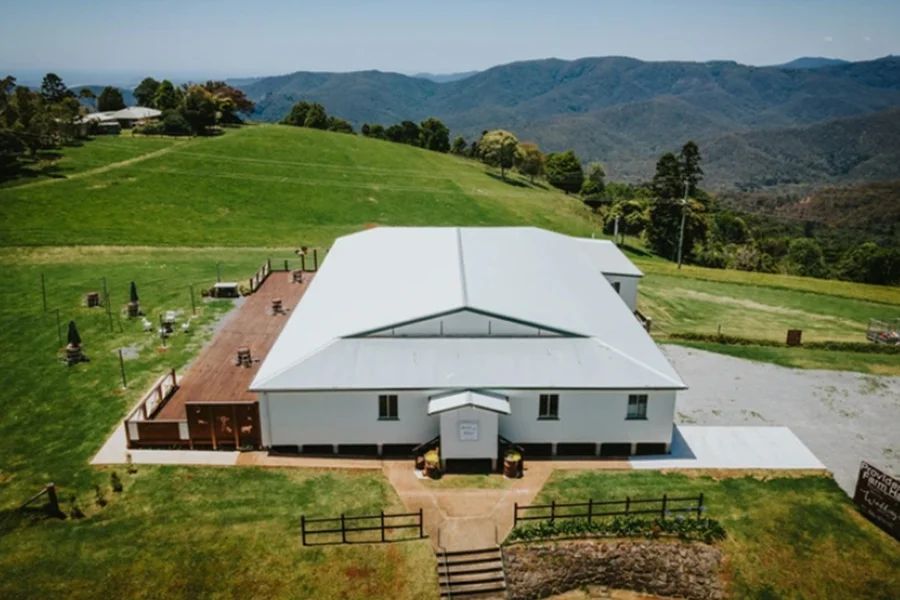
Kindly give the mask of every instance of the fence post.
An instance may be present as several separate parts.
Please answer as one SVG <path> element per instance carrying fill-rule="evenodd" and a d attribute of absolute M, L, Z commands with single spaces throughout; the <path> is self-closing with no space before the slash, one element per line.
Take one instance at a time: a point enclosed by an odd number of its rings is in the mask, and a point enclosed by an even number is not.
<path fill-rule="evenodd" d="M 420 539 L 426 537 L 424 536 L 423 521 L 423 510 L 420 506 L 419 513 L 419 533 Z"/>
<path fill-rule="evenodd" d="M 661 518 L 665 518 L 666 514 L 667 502 L 667 494 L 663 494 L 662 500 L 661 513 Z"/>
<path fill-rule="evenodd" d="M 589 498 L 588 505 L 588 523 L 591 524 L 592 522 L 592 516 L 593 502 L 592 498 Z"/>
<path fill-rule="evenodd" d="M 192 307 L 192 315 L 196 316 L 196 308 L 194 294 L 194 289 L 192 284 L 190 284 L 189 287 L 190 298 Z"/>
<path fill-rule="evenodd" d="M 345 517 L 344 513 L 341 513 L 340 517 L 341 525 L 341 529 L 342 543 L 346 543 L 346 530 Z"/>
<path fill-rule="evenodd" d="M 555 505 L 556 503 L 554 498 L 551 502 L 551 509 L 550 522 L 553 523 L 555 522 Z"/>
<path fill-rule="evenodd" d="M 314 271 L 316 271 L 317 273 L 318 267 L 318 261 L 317 250 L 315 247 L 313 250 L 314 267 Z"/>
<path fill-rule="evenodd" d="M 384 542 L 386 541 L 385 530 L 385 519 L 384 512 L 382 509 L 380 512 L 381 538 L 381 541 Z"/>
<path fill-rule="evenodd" d="M 301 533 L 302 545 L 305 546 L 307 545 L 306 542 L 305 517 L 305 515 L 301 515 Z"/>
<path fill-rule="evenodd" d="M 703 510 L 704 494 L 701 492 L 698 497 L 697 514 L 698 519 L 700 518 Z"/>
<path fill-rule="evenodd" d="M 50 509 L 53 513 L 55 517 L 61 514 L 55 484 L 51 482 L 47 484 L 46 488 Z"/>
<path fill-rule="evenodd" d="M 288 260 L 286 259 L 284 259 L 284 271 L 289 271 L 288 264 Z"/>
<path fill-rule="evenodd" d="M 630 511 L 630 496 L 626 496 L 625 509 L 625 514 L 628 515 Z"/>
<path fill-rule="evenodd" d="M 518 515 L 519 509 L 518 504 L 516 501 L 514 504 L 514 527 L 516 527 L 518 522 Z"/>
<path fill-rule="evenodd" d="M 305 263 L 305 254 L 300 254 L 301 267 L 301 271 L 305 271 L 306 270 Z"/>

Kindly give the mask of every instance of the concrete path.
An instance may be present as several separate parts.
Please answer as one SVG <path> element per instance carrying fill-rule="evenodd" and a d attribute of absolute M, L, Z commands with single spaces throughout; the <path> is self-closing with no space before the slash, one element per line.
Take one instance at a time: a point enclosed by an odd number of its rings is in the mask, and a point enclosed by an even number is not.
<path fill-rule="evenodd" d="M 836 481 L 848 494 L 852 494 L 861 460 L 865 460 L 889 472 L 900 472 L 900 377 L 876 376 L 852 372 L 793 369 L 667 344 L 663 349 L 690 389 L 679 394 L 676 406 L 676 422 L 682 425 L 745 425 L 786 426 L 834 473 Z"/>
<path fill-rule="evenodd" d="M 629 460 L 633 469 L 782 469 L 825 470 L 825 466 L 810 451 L 787 427 L 742 427 L 688 426 L 682 425 L 675 428 L 670 455 L 634 457 Z"/>
<path fill-rule="evenodd" d="M 552 472 L 551 462 L 527 462 L 524 478 L 504 481 L 509 485 L 502 489 L 472 488 L 442 488 L 435 482 L 419 480 L 409 460 L 384 461 L 384 472 L 409 511 L 423 510 L 426 530 L 435 548 L 442 547 L 450 551 L 483 548 L 492 546 L 503 540 L 511 528 L 514 503 L 526 504 L 533 500 Z"/>

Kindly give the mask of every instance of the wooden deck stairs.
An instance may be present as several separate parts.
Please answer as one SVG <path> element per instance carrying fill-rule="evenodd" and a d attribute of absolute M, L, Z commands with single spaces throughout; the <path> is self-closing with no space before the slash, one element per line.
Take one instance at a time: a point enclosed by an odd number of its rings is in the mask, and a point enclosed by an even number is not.
<path fill-rule="evenodd" d="M 499 545 L 487 548 L 458 551 L 437 551 L 437 565 L 441 598 L 451 600 L 455 598 L 490 598 L 503 599 L 507 598 L 507 589 L 501 551 Z"/>

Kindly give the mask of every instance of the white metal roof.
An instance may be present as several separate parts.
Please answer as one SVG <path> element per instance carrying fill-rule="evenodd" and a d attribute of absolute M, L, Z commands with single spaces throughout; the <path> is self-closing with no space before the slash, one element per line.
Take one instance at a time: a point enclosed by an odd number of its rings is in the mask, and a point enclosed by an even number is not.
<path fill-rule="evenodd" d="M 643 273 L 633 264 L 618 247 L 615 243 L 609 240 L 582 238 L 577 238 L 585 244 L 585 248 L 602 272 L 608 275 L 618 275 L 638 277 L 642 277 Z"/>
<path fill-rule="evenodd" d="M 470 406 L 502 414 L 511 414 L 509 400 L 503 396 L 470 390 L 463 391 L 430 398 L 427 407 L 427 414 L 431 415 Z"/>
<path fill-rule="evenodd" d="M 114 120 L 114 112 L 110 111 L 104 112 L 96 112 L 87 114 L 80 118 L 80 122 L 87 123 L 97 121 L 97 122 L 110 121 Z"/>
<path fill-rule="evenodd" d="M 137 120 L 159 117 L 162 113 L 159 110 L 151 108 L 138 106 L 132 106 L 116 111 L 111 115 L 114 119 Z"/>
<path fill-rule="evenodd" d="M 623 387 L 681 388 L 685 385 L 660 351 L 598 269 L 599 246 L 592 242 L 535 228 L 381 227 L 338 238 L 251 384 L 252 390 L 468 387 Z M 463 338 L 451 349 L 446 338 L 382 339 L 380 345 L 371 338 L 343 338 L 467 307 L 574 335 L 552 345 L 549 337 L 502 340 L 490 338 Z M 465 356 L 481 356 L 480 363 Z"/>

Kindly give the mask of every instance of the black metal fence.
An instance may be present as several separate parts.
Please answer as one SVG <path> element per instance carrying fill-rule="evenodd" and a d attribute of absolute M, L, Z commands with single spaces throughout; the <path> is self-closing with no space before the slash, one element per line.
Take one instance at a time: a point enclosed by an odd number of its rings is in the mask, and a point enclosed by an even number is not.
<path fill-rule="evenodd" d="M 342 513 L 339 517 L 319 517 L 311 518 L 301 515 L 301 541 L 304 546 L 357 543 L 381 543 L 424 538 L 423 512 L 420 508 L 418 512 L 386 514 L 382 510 L 378 515 L 348 516 Z M 413 535 L 401 535 L 413 529 Z"/>
<path fill-rule="evenodd" d="M 586 502 L 570 503 L 558 503 L 553 501 L 549 504 L 521 505 L 514 503 L 514 528 L 520 521 L 554 521 L 558 519 L 585 519 L 589 522 L 596 518 L 623 516 L 653 515 L 663 518 L 673 514 L 695 514 L 699 519 L 704 509 L 704 496 L 701 492 L 698 496 L 684 497 L 670 497 L 664 494 L 661 498 L 641 499 L 627 497 L 623 500 L 596 501 L 591 499 Z"/>

